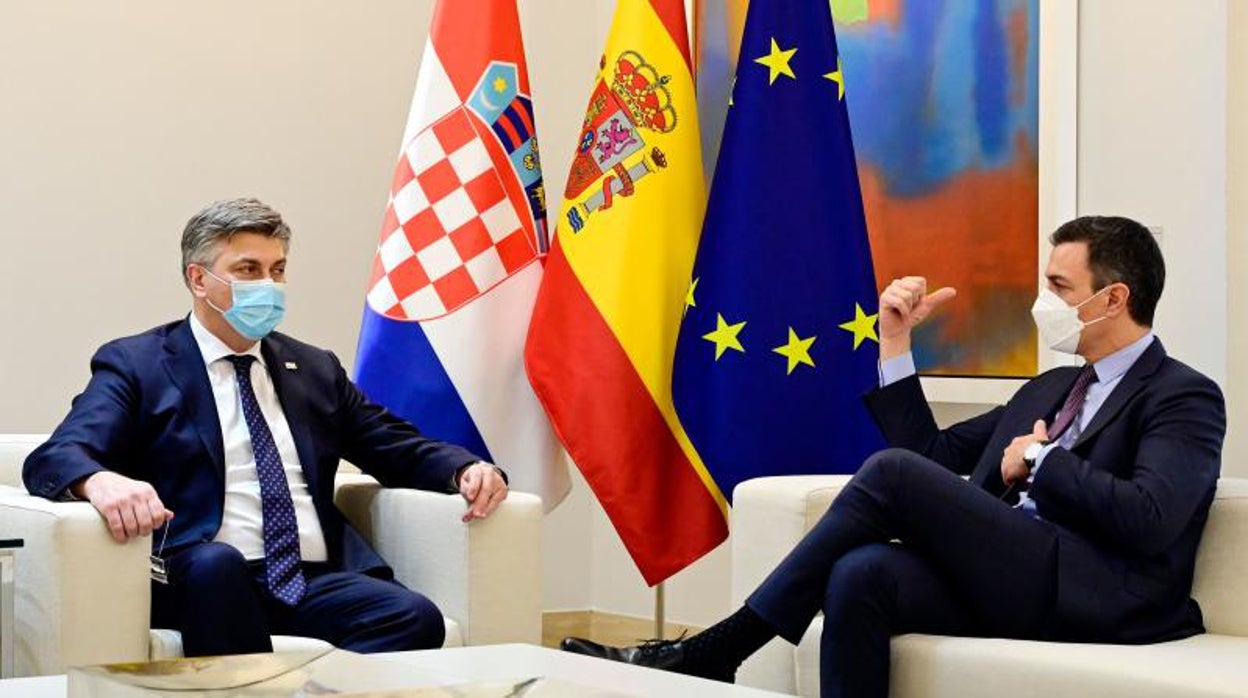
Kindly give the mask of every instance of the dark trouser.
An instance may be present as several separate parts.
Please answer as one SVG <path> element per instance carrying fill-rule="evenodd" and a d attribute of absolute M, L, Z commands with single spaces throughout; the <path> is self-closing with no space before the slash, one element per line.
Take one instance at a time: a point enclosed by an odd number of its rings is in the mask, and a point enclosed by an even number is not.
<path fill-rule="evenodd" d="M 263 582 L 263 562 L 247 562 L 238 550 L 224 543 L 199 543 L 168 558 L 169 585 L 153 583 L 152 626 L 180 630 L 186 657 L 273 651 L 269 635 L 295 635 L 322 639 L 340 648 L 361 652 L 397 651 L 440 647 L 446 634 L 441 614 L 431 601 L 396 582 L 376 579 L 359 573 L 334 571 L 324 564 L 304 563 L 307 593 L 296 607 L 285 606 L 268 595 Z"/>
<path fill-rule="evenodd" d="M 908 451 L 889 449 L 869 458 L 820 520 L 745 603 L 795 645 L 819 610 L 825 613 L 821 650 L 822 696 L 887 697 L 891 635 L 912 632 L 1042 639 L 1048 632 L 1055 597 L 1056 537 L 1051 525 L 1016 510 L 930 460 Z"/>

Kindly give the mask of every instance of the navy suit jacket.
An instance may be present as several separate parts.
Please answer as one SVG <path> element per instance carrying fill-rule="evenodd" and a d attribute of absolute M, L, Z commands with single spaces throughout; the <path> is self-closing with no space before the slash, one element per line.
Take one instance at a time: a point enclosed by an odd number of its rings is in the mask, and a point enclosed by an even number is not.
<path fill-rule="evenodd" d="M 1056 633 L 1065 639 L 1122 642 L 1149 642 L 1184 637 L 1203 631 L 1199 608 L 1190 595 L 1196 552 L 1215 490 L 1226 423 L 1223 396 L 1215 382 L 1167 355 L 1159 339 L 1154 341 L 1123 377 L 1070 449 L 1055 448 L 1046 455 L 1029 491 L 1041 517 L 1052 524 L 1057 537 Z M 1066 367 L 1049 371 L 1024 384 L 1007 404 L 941 431 L 937 426 L 916 376 L 869 393 L 865 399 L 890 445 L 911 449 L 938 462 L 998 497 L 1006 491 L 1000 472 L 1002 453 L 1013 438 L 1030 433 L 1037 418 L 1051 423 L 1073 385 L 1078 368 Z"/>
<path fill-rule="evenodd" d="M 23 476 L 28 491 L 54 500 L 62 497 L 67 487 L 79 479 L 105 469 L 152 484 L 165 506 L 174 512 L 165 549 L 167 556 L 193 543 L 213 540 L 222 522 L 225 478 L 221 429 L 205 365 L 187 319 L 103 345 L 92 358 L 90 382 L 51 437 L 25 460 Z M 352 462 L 386 486 L 450 492 L 457 469 L 480 459 L 462 448 L 422 437 L 417 429 L 366 398 L 350 380 L 334 354 L 275 332 L 261 342 L 261 351 L 281 403 L 326 540 L 330 565 L 389 579 L 393 573 L 333 505 L 334 477 L 341 458 Z"/>

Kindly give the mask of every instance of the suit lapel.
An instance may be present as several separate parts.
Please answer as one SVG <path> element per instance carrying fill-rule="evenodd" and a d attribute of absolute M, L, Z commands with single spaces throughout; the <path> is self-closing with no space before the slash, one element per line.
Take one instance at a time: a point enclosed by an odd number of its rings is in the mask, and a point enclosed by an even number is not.
<path fill-rule="evenodd" d="M 205 448 L 211 457 L 218 475 L 224 478 L 224 459 L 221 427 L 211 387 L 202 355 L 195 341 L 188 321 L 183 321 L 170 332 L 165 341 L 165 355 L 161 361 L 171 380 L 182 395 L 184 404 Z"/>
<path fill-rule="evenodd" d="M 278 398 L 290 429 L 310 493 L 317 492 L 318 476 L 311 432 L 308 425 L 306 385 L 300 378 L 297 362 L 290 356 L 279 337 L 270 336 L 261 341 L 261 350 Z"/>
<path fill-rule="evenodd" d="M 1131 367 L 1098 410 L 1086 429 L 1082 432 L 1072 446 L 1072 451 L 1093 437 L 1114 419 L 1118 413 L 1145 384 L 1147 378 L 1157 371 L 1166 357 L 1166 353 L 1159 339 L 1155 338 L 1138 360 Z"/>

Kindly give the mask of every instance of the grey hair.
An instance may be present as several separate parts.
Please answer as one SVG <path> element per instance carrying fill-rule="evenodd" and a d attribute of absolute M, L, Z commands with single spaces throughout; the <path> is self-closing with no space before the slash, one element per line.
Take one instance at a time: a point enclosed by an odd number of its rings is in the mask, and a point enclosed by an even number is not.
<path fill-rule="evenodd" d="M 289 249 L 291 231 L 278 212 L 255 198 L 240 198 L 214 202 L 193 216 L 186 224 L 181 241 L 183 282 L 187 283 L 186 270 L 191 263 L 209 267 L 214 264 L 220 252 L 218 243 L 228 240 L 233 235 L 241 232 L 254 233 L 281 240 L 285 249 Z"/>

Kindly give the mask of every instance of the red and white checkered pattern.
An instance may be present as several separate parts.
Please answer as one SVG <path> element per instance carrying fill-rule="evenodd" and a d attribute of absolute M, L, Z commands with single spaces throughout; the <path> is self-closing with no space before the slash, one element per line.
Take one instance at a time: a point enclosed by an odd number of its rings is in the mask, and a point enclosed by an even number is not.
<path fill-rule="evenodd" d="M 444 315 L 483 293 L 526 265 L 538 255 L 521 217 L 530 215 L 526 204 L 520 209 L 507 195 L 495 166 L 472 124 L 467 110 L 461 106 L 416 135 L 404 150 L 397 165 L 366 301 L 374 310 L 396 320 L 424 320 Z"/>

